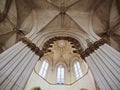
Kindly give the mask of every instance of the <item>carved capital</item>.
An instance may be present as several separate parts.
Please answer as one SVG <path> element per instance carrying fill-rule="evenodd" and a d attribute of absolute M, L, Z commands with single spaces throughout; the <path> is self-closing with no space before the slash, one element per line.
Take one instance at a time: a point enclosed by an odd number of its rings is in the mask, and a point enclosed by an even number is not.
<path fill-rule="evenodd" d="M 43 51 L 38 48 L 40 47 L 38 47 L 33 43 L 32 42 L 32 41 L 25 37 L 20 40 L 27 45 L 34 53 L 35 51 L 35 54 L 39 55 L 40 59 L 44 54 Z"/>
<path fill-rule="evenodd" d="M 57 36 L 55 37 L 54 37 L 50 39 L 46 42 L 44 44 L 42 49 L 44 53 L 50 52 L 52 51 L 48 49 L 53 46 L 51 44 L 55 43 L 54 42 L 54 41 L 61 40 L 65 40 L 69 42 L 74 46 L 71 47 L 77 49 L 72 53 L 78 53 L 79 54 L 82 50 L 81 45 L 78 43 L 80 42 L 75 39 L 71 37 Z"/>
<path fill-rule="evenodd" d="M 87 57 L 87 53 L 86 55 L 85 51 L 84 51 L 80 53 L 81 58 L 85 60 L 85 57 Z"/>
<path fill-rule="evenodd" d="M 108 42 L 104 39 L 101 39 L 97 41 L 94 43 L 94 46 L 97 48 L 99 48 L 99 46 L 103 45 L 103 44 Z"/>
<path fill-rule="evenodd" d="M 100 46 L 104 44 L 105 43 L 107 43 L 106 40 L 102 39 L 99 40 L 89 46 L 84 52 L 80 53 L 80 54 L 83 59 L 88 56 L 95 51 L 93 50 L 97 50 L 99 47 Z"/>

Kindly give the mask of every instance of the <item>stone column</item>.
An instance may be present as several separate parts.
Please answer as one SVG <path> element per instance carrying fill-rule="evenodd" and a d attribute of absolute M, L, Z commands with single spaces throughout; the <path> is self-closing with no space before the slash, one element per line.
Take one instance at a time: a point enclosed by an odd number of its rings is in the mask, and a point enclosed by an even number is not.
<path fill-rule="evenodd" d="M 111 90 L 111 88 L 109 88 L 109 86 L 106 81 L 104 77 L 102 76 L 101 72 L 97 67 L 97 65 L 93 62 L 91 57 L 89 56 L 85 58 L 86 61 L 93 75 L 95 80 L 96 80 L 96 82 L 98 85 L 100 89 L 101 90 Z"/>
<path fill-rule="evenodd" d="M 23 90 L 27 82 L 27 81 L 29 78 L 36 63 L 36 62 L 40 59 L 38 58 L 43 56 L 43 52 L 33 43 L 28 39 L 27 38 L 23 38 L 22 41 L 21 41 L 9 49 L 4 52 L 0 55 L 0 90 Z"/>
<path fill-rule="evenodd" d="M 84 58 L 90 69 L 100 89 L 101 90 L 120 90 L 120 53 L 108 45 L 104 42 L 103 41 L 105 40 L 100 40 L 98 41 L 93 44 L 87 49 L 84 52 Z"/>

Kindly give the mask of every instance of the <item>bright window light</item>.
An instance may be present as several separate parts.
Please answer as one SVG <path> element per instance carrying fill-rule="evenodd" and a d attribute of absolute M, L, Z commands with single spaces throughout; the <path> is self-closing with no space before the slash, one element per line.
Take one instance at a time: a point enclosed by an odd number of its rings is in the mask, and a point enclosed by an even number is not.
<path fill-rule="evenodd" d="M 64 76 L 65 70 L 63 66 L 61 64 L 57 69 L 57 83 L 59 84 L 63 84 L 64 82 Z"/>
<path fill-rule="evenodd" d="M 49 64 L 47 60 L 45 60 L 45 62 L 44 60 L 40 70 L 39 75 L 43 77 L 47 76 L 46 75 Z"/>
<path fill-rule="evenodd" d="M 80 63 L 77 61 L 75 61 L 74 64 L 74 70 L 76 78 L 77 79 L 81 77 L 82 77 L 83 74 L 82 73 L 81 66 L 80 68 Z"/>

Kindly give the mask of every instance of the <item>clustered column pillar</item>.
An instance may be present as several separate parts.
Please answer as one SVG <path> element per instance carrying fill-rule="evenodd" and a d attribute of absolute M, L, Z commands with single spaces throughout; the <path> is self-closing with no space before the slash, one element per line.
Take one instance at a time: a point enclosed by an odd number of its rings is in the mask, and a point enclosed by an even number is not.
<path fill-rule="evenodd" d="M 39 59 L 40 58 L 44 55 L 43 54 L 42 50 L 38 50 L 40 49 L 33 43 L 28 39 L 25 36 L 22 40 L 22 41 L 19 42 L 15 45 L 1 54 L 0 55 L 0 90 L 24 90 L 24 88 L 29 78 L 36 63 Z"/>
<path fill-rule="evenodd" d="M 81 57 L 85 60 L 89 67 L 100 89 L 101 90 L 120 90 L 120 53 L 111 47 L 107 44 L 106 44 L 105 40 L 102 39 L 98 41 L 89 46 L 90 47 L 85 50 L 85 51 L 81 53 Z"/>

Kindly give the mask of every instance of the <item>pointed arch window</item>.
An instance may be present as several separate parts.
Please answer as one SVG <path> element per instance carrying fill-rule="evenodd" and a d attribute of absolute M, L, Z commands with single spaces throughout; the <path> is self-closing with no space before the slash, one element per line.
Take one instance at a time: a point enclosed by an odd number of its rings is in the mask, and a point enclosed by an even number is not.
<path fill-rule="evenodd" d="M 48 69 L 49 63 L 46 59 L 45 62 L 44 60 L 40 70 L 39 75 L 43 77 L 45 77 Z"/>
<path fill-rule="evenodd" d="M 57 69 L 57 83 L 59 84 L 63 84 L 64 82 L 64 77 L 65 69 L 63 65 L 60 65 Z"/>
<path fill-rule="evenodd" d="M 81 69 L 80 64 L 78 61 L 75 61 L 74 64 L 74 70 L 76 79 L 80 78 L 80 76 L 81 78 L 83 74 Z"/>

